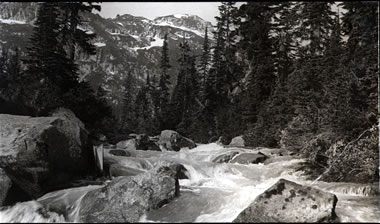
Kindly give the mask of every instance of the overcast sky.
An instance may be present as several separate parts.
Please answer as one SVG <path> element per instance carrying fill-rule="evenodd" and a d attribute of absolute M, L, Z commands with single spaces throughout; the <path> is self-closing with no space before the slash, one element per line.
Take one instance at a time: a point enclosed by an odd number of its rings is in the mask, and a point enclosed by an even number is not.
<path fill-rule="evenodd" d="M 219 15 L 218 7 L 220 4 L 220 2 L 105 2 L 101 4 L 102 8 L 100 14 L 101 15 L 106 18 L 114 18 L 118 14 L 122 15 L 125 14 L 130 14 L 136 16 L 142 16 L 149 19 L 153 19 L 159 16 L 162 16 L 174 14 L 181 14 L 198 15 L 203 19 L 212 22 L 215 26 L 215 16 Z M 239 2 L 235 5 L 240 6 L 244 2 Z"/>

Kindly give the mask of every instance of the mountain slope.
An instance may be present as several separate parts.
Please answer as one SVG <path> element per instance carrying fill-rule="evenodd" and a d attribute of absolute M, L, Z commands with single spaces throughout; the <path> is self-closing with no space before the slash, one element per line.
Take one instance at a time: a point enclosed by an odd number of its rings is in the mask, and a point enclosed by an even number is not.
<path fill-rule="evenodd" d="M 129 71 L 133 74 L 139 86 L 143 83 L 147 75 L 159 77 L 159 63 L 164 35 L 168 32 L 168 38 L 170 62 L 173 67 L 170 71 L 173 84 L 175 80 L 177 63 L 175 58 L 178 58 L 179 52 L 178 46 L 180 42 L 184 38 L 188 41 L 194 53 L 199 56 L 203 42 L 203 37 L 206 26 L 209 27 L 209 36 L 212 35 L 212 24 L 194 15 L 171 15 L 160 17 L 152 20 L 127 14 L 111 19 L 106 19 L 97 14 L 91 14 L 87 13 L 82 15 L 87 22 L 82 26 L 77 28 L 85 30 L 90 33 L 93 32 L 97 34 L 97 38 L 93 42 L 97 48 L 97 54 L 90 56 L 82 55 L 78 51 L 76 55 L 80 70 L 80 79 L 89 81 L 96 91 L 100 85 L 106 90 L 108 99 L 112 104 L 114 108 L 119 107 L 123 93 L 122 83 Z M 21 48 L 21 55 L 24 56 L 36 15 L 38 4 L 25 2 L 23 3 L 0 3 L 0 45 L 11 46 L 17 46 Z"/>

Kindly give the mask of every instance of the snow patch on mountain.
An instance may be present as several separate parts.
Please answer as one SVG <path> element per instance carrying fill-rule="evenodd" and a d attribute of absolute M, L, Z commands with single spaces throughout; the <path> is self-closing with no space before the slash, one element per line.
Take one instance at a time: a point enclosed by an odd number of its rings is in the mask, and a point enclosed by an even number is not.
<path fill-rule="evenodd" d="M 11 19 L 0 19 L 0 23 L 13 24 L 26 24 L 26 22 L 24 21 L 15 20 Z"/>
<path fill-rule="evenodd" d="M 139 41 L 141 40 L 141 37 L 137 35 L 128 34 L 130 35 L 130 36 Z"/>
<path fill-rule="evenodd" d="M 190 15 L 186 14 L 174 14 L 173 16 L 180 19 L 180 18 L 184 17 L 188 17 Z"/>
<path fill-rule="evenodd" d="M 140 49 L 144 49 L 145 50 L 149 49 L 153 47 L 162 47 L 164 42 L 164 39 L 159 38 L 161 37 L 155 36 L 153 41 L 150 44 L 150 46 L 142 47 L 137 47 L 131 48 L 131 49 L 136 51 Z"/>
<path fill-rule="evenodd" d="M 144 19 L 140 21 L 147 23 L 148 23 L 152 22 L 146 19 Z"/>
<path fill-rule="evenodd" d="M 193 30 L 186 27 L 181 26 L 177 26 L 169 22 L 163 21 L 165 22 L 156 23 L 153 25 L 160 26 L 167 26 L 179 29 L 186 31 L 191 32 L 199 36 L 204 37 L 203 33 L 197 30 Z"/>
<path fill-rule="evenodd" d="M 153 42 L 152 41 L 150 46 L 149 48 L 157 46 L 162 46 L 164 42 L 164 39 L 162 39 L 157 36 L 154 37 L 155 40 Z"/>
<path fill-rule="evenodd" d="M 102 47 L 106 46 L 106 44 L 101 42 L 97 42 L 93 44 L 98 47 Z"/>

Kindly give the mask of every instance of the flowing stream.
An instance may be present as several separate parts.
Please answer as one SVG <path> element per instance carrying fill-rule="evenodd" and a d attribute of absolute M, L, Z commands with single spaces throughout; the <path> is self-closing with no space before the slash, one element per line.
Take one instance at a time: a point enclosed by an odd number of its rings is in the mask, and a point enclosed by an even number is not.
<path fill-rule="evenodd" d="M 313 180 L 307 180 L 302 171 L 295 171 L 296 166 L 304 160 L 296 157 L 271 155 L 271 162 L 266 164 L 255 164 L 245 165 L 229 163 L 215 163 L 211 161 L 218 156 L 230 152 L 251 152 L 256 150 L 240 148 L 225 148 L 214 143 L 210 144 L 201 145 L 191 150 L 183 149 L 179 152 L 131 151 L 134 161 L 127 157 L 115 156 L 119 163 L 135 169 L 146 170 L 153 166 L 155 161 L 166 160 L 177 162 L 184 165 L 188 172 L 189 179 L 180 179 L 180 196 L 157 210 L 152 210 L 140 218 L 140 222 L 231 222 L 260 194 L 275 183 L 281 178 L 287 179 L 305 185 L 310 185 Z M 87 192 L 102 187 L 102 185 L 93 185 L 84 187 L 72 188 L 49 193 L 34 201 L 18 203 L 11 207 L 0 207 L 0 222 L 79 222 L 78 213 L 80 201 Z M 378 197 L 378 185 L 346 183 L 329 183 L 318 181 L 311 186 L 336 194 L 339 199 L 335 210 L 341 222 L 380 222 L 380 207 Z M 255 149 L 264 152 L 270 152 L 271 149 Z"/>

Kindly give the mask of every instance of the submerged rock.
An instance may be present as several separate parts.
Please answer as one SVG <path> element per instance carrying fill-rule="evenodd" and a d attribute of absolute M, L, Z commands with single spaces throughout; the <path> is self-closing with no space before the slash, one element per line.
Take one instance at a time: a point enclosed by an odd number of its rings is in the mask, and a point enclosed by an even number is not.
<path fill-rule="evenodd" d="M 56 117 L 35 117 L 0 114 L 0 165 L 11 179 L 13 183 L 17 185 L 32 197 L 37 197 L 47 191 L 63 186 L 76 177 L 91 173 L 94 169 L 94 156 L 92 150 L 92 146 L 88 138 L 88 133 L 84 127 L 84 125 L 71 111 L 62 109 L 52 114 Z"/>
<path fill-rule="evenodd" d="M 191 140 L 185 137 L 181 136 L 178 132 L 170 130 L 165 130 L 161 132 L 160 138 L 158 144 L 162 146 L 169 151 L 178 151 L 182 148 L 187 147 L 190 149 L 195 148 L 196 146 L 196 144 Z"/>
<path fill-rule="evenodd" d="M 161 166 L 148 172 L 131 177 L 118 177 L 113 180 L 107 186 L 87 193 L 81 201 L 79 213 L 79 218 L 81 222 L 137 222 L 144 213 L 150 210 L 159 208 L 173 199 L 179 194 L 179 187 L 177 169 L 175 163 L 171 166 Z"/>
<path fill-rule="evenodd" d="M 143 170 L 135 168 L 123 166 L 119 164 L 115 163 L 115 164 L 110 165 L 109 170 L 109 174 L 111 177 L 126 176 L 133 176 L 146 172 L 146 170 Z"/>
<path fill-rule="evenodd" d="M 242 153 L 233 158 L 230 162 L 231 163 L 248 164 L 256 164 L 264 162 L 268 157 L 267 156 L 260 152 L 256 153 Z"/>
<path fill-rule="evenodd" d="M 131 156 L 131 155 L 128 151 L 115 149 L 111 149 L 113 150 L 109 150 L 109 153 L 116 156 L 120 156 L 127 157 Z"/>
<path fill-rule="evenodd" d="M 121 149 L 136 150 L 144 150 L 144 151 L 148 150 L 157 151 L 161 151 L 159 146 L 158 145 L 155 141 L 150 139 L 147 135 L 143 134 L 134 134 L 130 136 L 132 137 L 132 139 L 125 140 L 118 143 L 117 144 L 117 148 Z"/>
<path fill-rule="evenodd" d="M 12 185 L 12 183 L 10 179 L 2 169 L 0 167 L 0 207 L 2 206 L 5 199 L 8 193 L 8 192 Z"/>
<path fill-rule="evenodd" d="M 232 158 L 238 154 L 240 153 L 235 151 L 230 152 L 232 151 L 228 152 L 224 154 L 222 154 L 216 157 L 212 160 L 212 162 L 219 163 L 226 163 L 230 162 Z"/>
<path fill-rule="evenodd" d="M 231 141 L 229 145 L 232 146 L 240 147 L 244 147 L 245 146 L 245 142 L 243 138 L 243 136 L 236 136 L 238 137 L 234 137 Z"/>
<path fill-rule="evenodd" d="M 234 222 L 325 222 L 334 221 L 336 217 L 335 208 L 338 199 L 334 194 L 328 193 L 314 188 L 303 186 L 293 182 L 281 178 L 279 181 L 256 198 L 254 202 L 250 205 L 238 215 Z"/>

